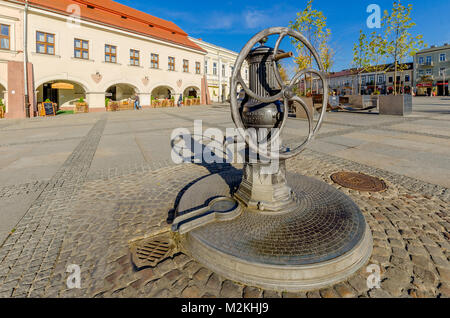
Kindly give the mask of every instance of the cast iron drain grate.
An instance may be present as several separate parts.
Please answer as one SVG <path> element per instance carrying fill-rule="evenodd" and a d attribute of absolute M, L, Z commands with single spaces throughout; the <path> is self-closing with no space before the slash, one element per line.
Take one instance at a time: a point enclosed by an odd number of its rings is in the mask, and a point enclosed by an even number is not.
<path fill-rule="evenodd" d="M 167 258 L 172 256 L 175 252 L 175 245 L 170 235 L 169 231 L 161 233 L 146 238 L 134 241 L 130 243 L 130 248 L 133 262 L 138 269 L 144 267 L 154 267 L 160 262 Z"/>
<path fill-rule="evenodd" d="M 349 188 L 354 190 L 372 192 L 379 192 L 385 190 L 387 187 L 384 181 L 378 178 L 367 175 L 361 173 L 351 172 L 338 172 L 331 175 L 331 179 L 336 183 L 344 187 Z"/>

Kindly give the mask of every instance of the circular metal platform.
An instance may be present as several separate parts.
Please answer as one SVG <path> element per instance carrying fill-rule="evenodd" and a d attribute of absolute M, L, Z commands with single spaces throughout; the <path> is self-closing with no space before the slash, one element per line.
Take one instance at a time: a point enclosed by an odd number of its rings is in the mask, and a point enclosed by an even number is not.
<path fill-rule="evenodd" d="M 299 207 L 290 213 L 272 215 L 246 209 L 236 219 L 220 222 L 214 222 L 198 228 L 182 236 L 182 247 L 184 251 L 212 270 L 229 278 L 247 284 L 270 289 L 295 291 L 316 288 L 343 280 L 362 266 L 368 259 L 372 250 L 372 240 L 370 231 L 361 212 L 351 199 L 331 186 L 317 180 L 296 174 L 287 173 L 288 184 L 294 192 Z M 188 211 L 205 203 L 209 198 L 219 196 L 231 196 L 240 183 L 242 176 L 239 170 L 222 174 L 213 174 L 194 183 L 181 197 L 177 212 Z"/>

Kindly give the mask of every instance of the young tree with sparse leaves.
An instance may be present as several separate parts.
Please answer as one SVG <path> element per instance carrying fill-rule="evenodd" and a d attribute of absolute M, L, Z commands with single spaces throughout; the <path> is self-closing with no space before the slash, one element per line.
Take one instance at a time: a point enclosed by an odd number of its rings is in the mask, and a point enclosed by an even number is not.
<path fill-rule="evenodd" d="M 295 20 L 290 22 L 290 28 L 301 33 L 306 37 L 313 47 L 317 48 L 326 72 L 328 72 L 333 63 L 333 52 L 329 45 L 329 40 L 332 32 L 326 28 L 326 20 L 327 20 L 322 11 L 319 11 L 313 8 L 313 0 L 308 0 L 306 7 L 303 11 L 297 13 L 297 16 Z M 297 57 L 295 58 L 295 62 L 299 71 L 312 67 L 313 62 L 313 58 L 312 54 L 304 44 L 296 40 L 293 40 L 292 44 L 296 47 L 297 53 Z M 305 94 L 306 92 L 306 75 L 305 77 Z M 312 76 L 310 76 L 311 84 L 311 90 L 312 88 Z"/>
<path fill-rule="evenodd" d="M 362 73 L 369 69 L 370 65 L 369 44 L 367 37 L 361 29 L 359 34 L 358 42 L 354 44 L 353 51 L 353 58 L 352 63 L 356 70 L 358 78 L 358 95 L 362 94 L 361 93 L 361 73 Z"/>
<path fill-rule="evenodd" d="M 381 62 L 386 58 L 387 50 L 387 42 L 381 35 L 376 32 L 372 32 L 370 36 L 370 41 L 368 41 L 368 56 L 371 66 L 368 68 L 375 73 L 375 80 L 374 84 L 375 86 L 375 90 L 377 90 L 377 79 L 378 73 L 384 73 L 386 70 L 386 65 Z"/>
<path fill-rule="evenodd" d="M 384 38 L 386 42 L 386 54 L 392 58 L 394 66 L 394 94 L 397 95 L 397 71 L 403 71 L 404 69 L 403 61 L 407 58 L 415 55 L 418 50 L 425 46 L 422 35 L 413 36 L 408 32 L 412 27 L 416 25 L 412 20 L 410 16 L 412 9 L 411 3 L 406 6 L 402 5 L 400 0 L 394 0 L 391 14 L 385 9 L 382 21 L 382 26 L 384 29 Z"/>
<path fill-rule="evenodd" d="M 278 63 L 278 67 L 280 75 L 281 78 L 283 82 L 288 82 L 289 80 L 287 73 L 285 69 L 281 64 L 282 63 Z"/>

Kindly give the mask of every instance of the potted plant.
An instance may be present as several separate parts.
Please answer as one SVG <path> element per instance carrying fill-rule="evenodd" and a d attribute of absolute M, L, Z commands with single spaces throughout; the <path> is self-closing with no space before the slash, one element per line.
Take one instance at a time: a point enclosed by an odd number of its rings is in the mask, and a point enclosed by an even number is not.
<path fill-rule="evenodd" d="M 89 110 L 88 106 L 84 99 L 82 98 L 81 98 L 75 103 L 74 113 L 83 112 L 87 113 Z"/>
<path fill-rule="evenodd" d="M 307 89 L 306 97 L 312 97 L 311 89 Z"/>
<path fill-rule="evenodd" d="M 381 95 L 378 97 L 379 115 L 397 115 L 401 116 L 408 115 L 412 113 L 412 96 L 408 94 L 400 94 L 396 95 L 392 94 L 393 95 Z"/>
<path fill-rule="evenodd" d="M 117 111 L 119 107 L 119 103 L 115 101 L 110 101 L 108 107 L 110 112 L 111 111 Z"/>
<path fill-rule="evenodd" d="M 4 104 L 2 99 L 0 99 L 0 118 L 4 118 L 4 117 L 6 110 L 6 106 Z"/>
<path fill-rule="evenodd" d="M 152 95 L 151 97 L 151 107 L 156 107 L 156 104 L 155 99 Z"/>

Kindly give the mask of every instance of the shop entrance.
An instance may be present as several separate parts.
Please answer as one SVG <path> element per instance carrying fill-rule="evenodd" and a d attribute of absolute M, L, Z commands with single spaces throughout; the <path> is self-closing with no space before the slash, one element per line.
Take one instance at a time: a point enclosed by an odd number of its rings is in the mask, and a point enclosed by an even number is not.
<path fill-rule="evenodd" d="M 440 96 L 449 96 L 448 82 L 445 83 L 445 84 L 442 82 L 438 82 L 437 85 L 437 95 Z"/>
<path fill-rule="evenodd" d="M 48 100 L 53 103 L 57 103 L 57 108 L 58 110 L 62 108 L 68 109 L 72 109 L 80 99 L 86 100 L 86 92 L 85 88 L 81 85 L 75 82 L 64 80 L 56 80 L 44 83 L 37 88 L 37 102 L 40 103 L 44 102 Z"/>

